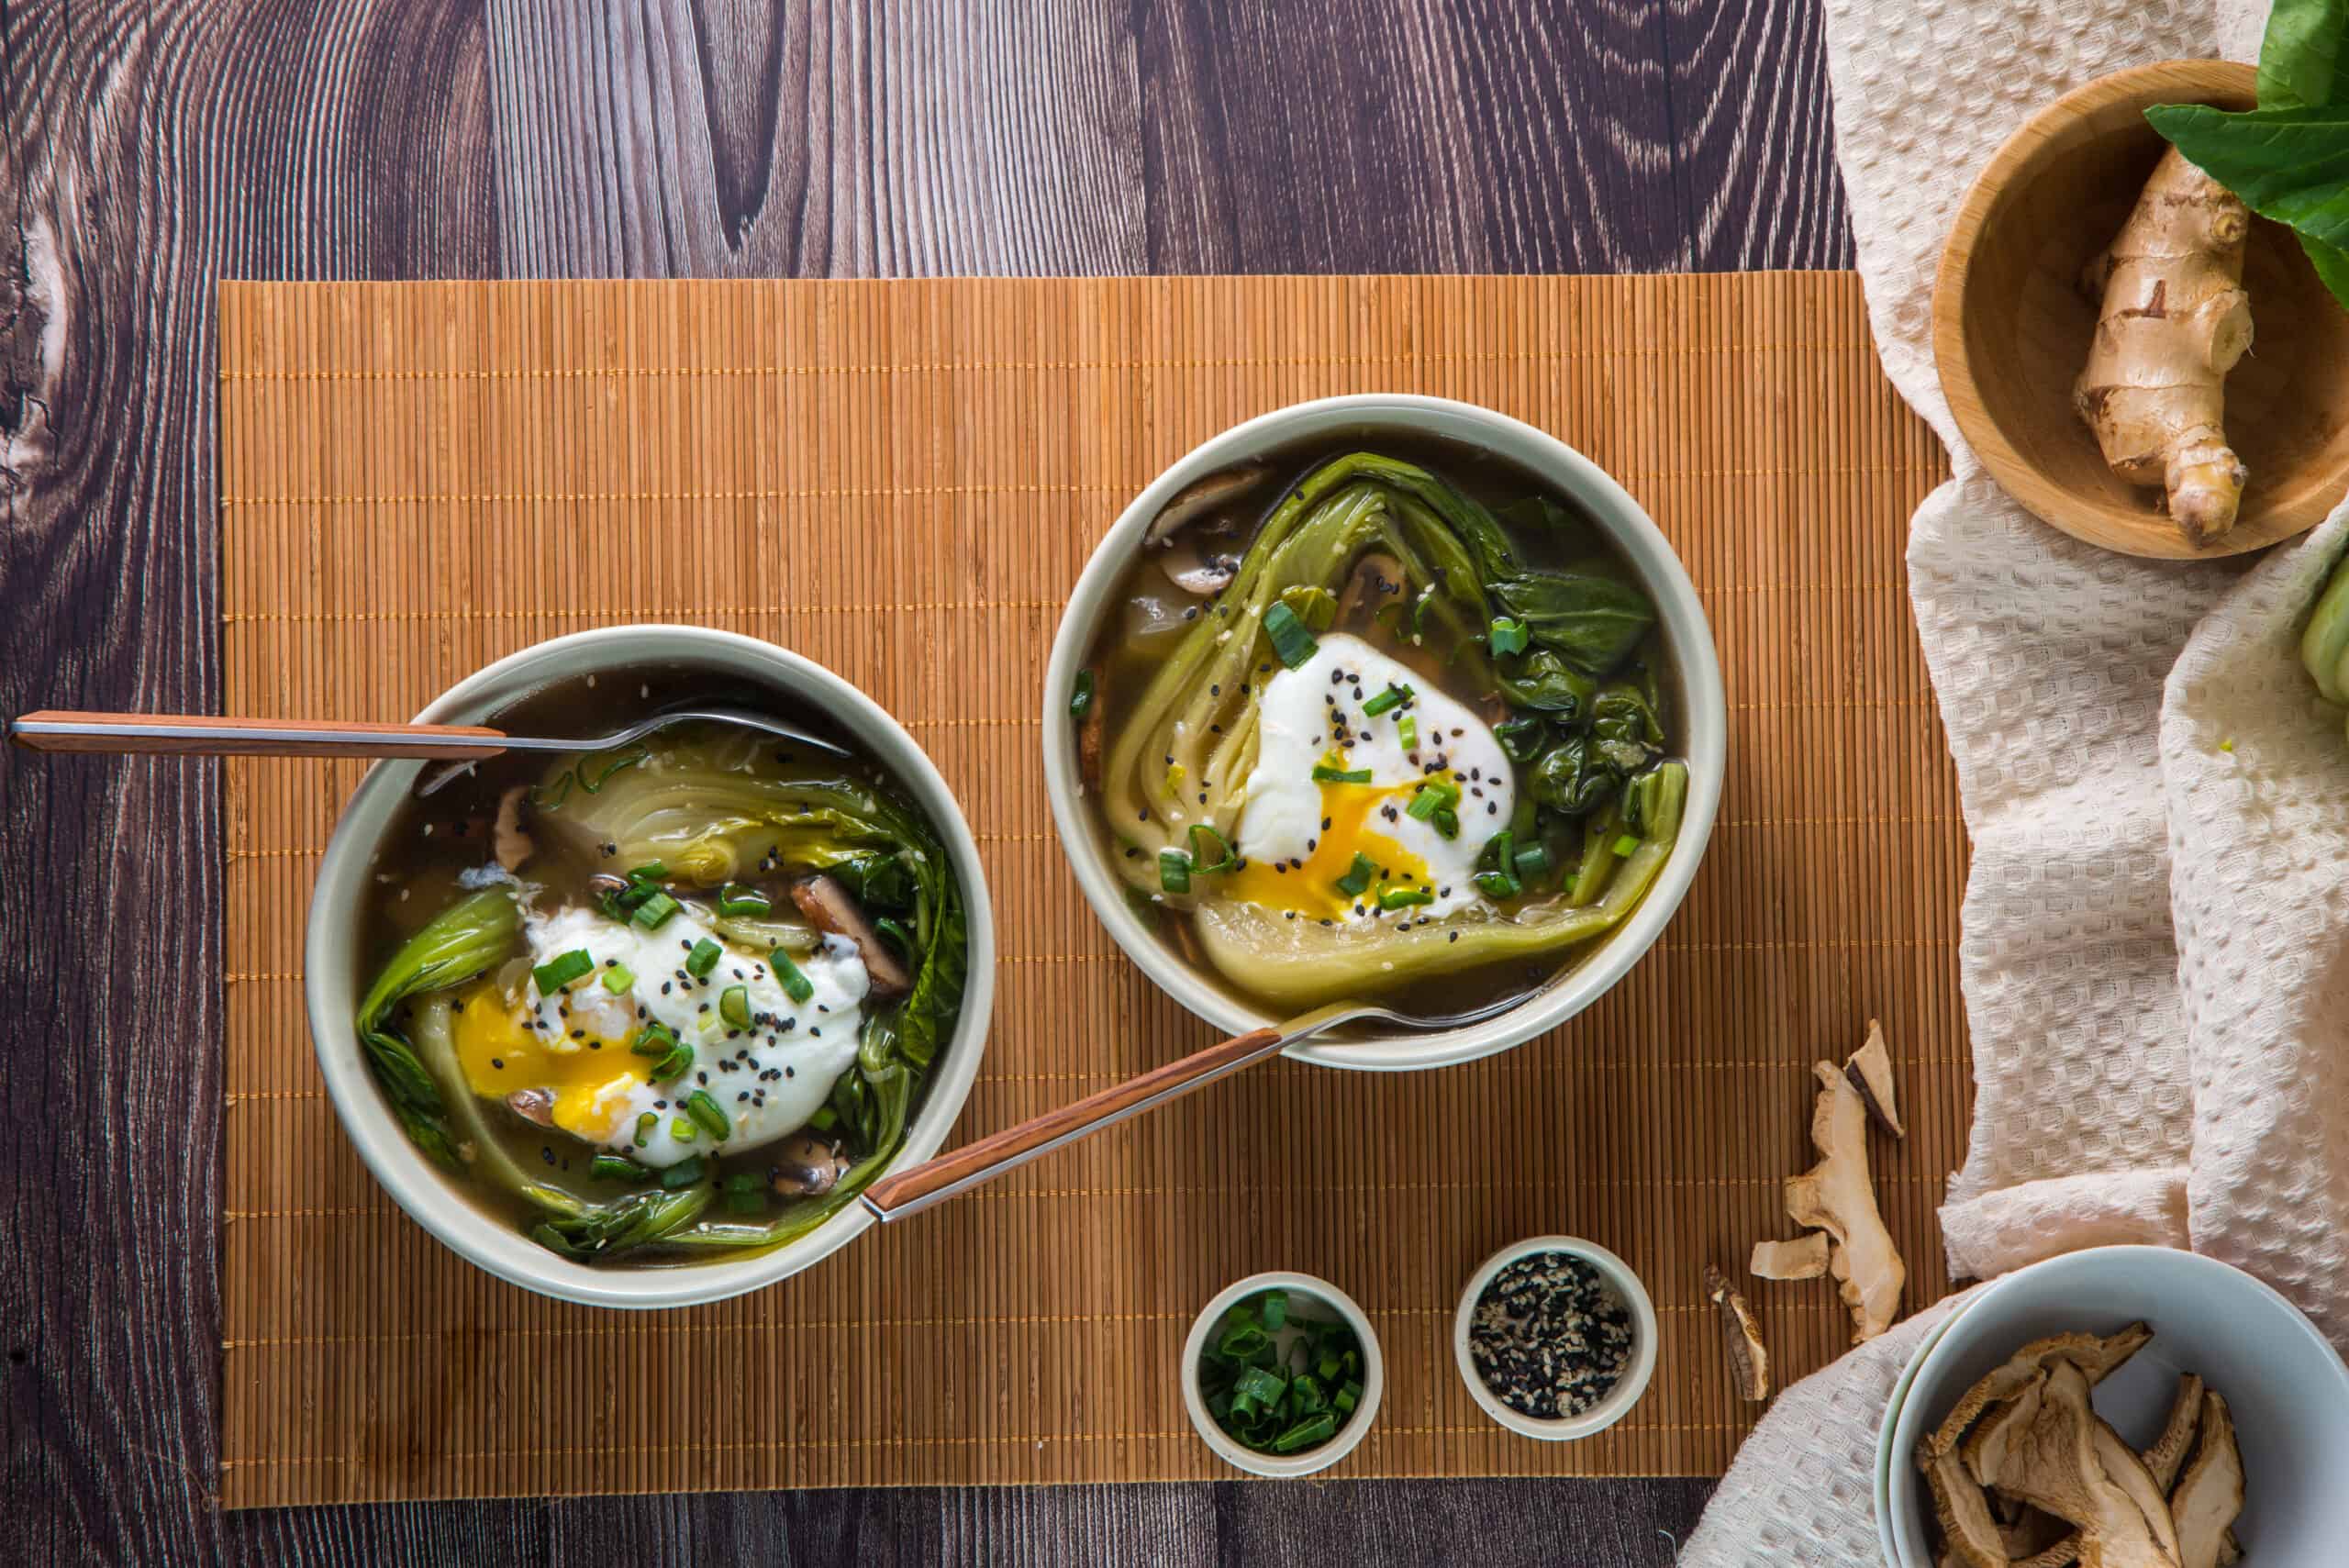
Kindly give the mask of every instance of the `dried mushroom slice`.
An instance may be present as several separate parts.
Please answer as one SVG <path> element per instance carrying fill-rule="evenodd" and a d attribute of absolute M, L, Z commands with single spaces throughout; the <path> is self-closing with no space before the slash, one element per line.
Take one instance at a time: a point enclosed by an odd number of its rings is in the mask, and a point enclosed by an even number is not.
<path fill-rule="evenodd" d="M 2040 1411 L 2045 1378 L 2043 1372 L 2012 1398 L 1994 1404 L 1968 1434 L 1959 1451 L 1969 1473 L 1982 1486 L 1996 1487 L 2015 1443 L 2029 1429 Z"/>
<path fill-rule="evenodd" d="M 1844 1062 L 1844 1074 L 1861 1097 L 1870 1118 L 1895 1139 L 1905 1139 L 1905 1129 L 1898 1115 L 1891 1063 L 1879 1021 L 1871 1018 L 1865 1043 Z"/>
<path fill-rule="evenodd" d="M 1829 1271 L 1830 1240 L 1826 1233 L 1815 1231 L 1792 1240 L 1766 1240 L 1756 1243 L 1749 1259 L 1749 1273 L 1758 1278 L 1781 1281 L 1809 1280 L 1824 1276 Z"/>
<path fill-rule="evenodd" d="M 2161 1541 L 2129 1489 L 2110 1476 L 2099 1451 L 2099 1423 L 2089 1406 L 2088 1381 L 2079 1367 L 2060 1358 L 2048 1367 L 2040 1413 L 2016 1446 L 2002 1473 L 2001 1489 L 2080 1529 L 2079 1562 L 2087 1568 L 2180 1568 L 2176 1556 Z M 2118 1451 L 2143 1475 L 2143 1465 L 2122 1443 Z"/>
<path fill-rule="evenodd" d="M 2095 1434 L 2096 1455 L 2109 1480 L 2125 1493 L 2145 1519 L 2150 1534 L 2175 1559 L 2179 1550 L 2178 1533 L 2164 1496 L 2137 1452 L 2107 1423 L 2098 1417 Z"/>
<path fill-rule="evenodd" d="M 1998 1522 L 1992 1512 L 1989 1498 L 1954 1454 L 1943 1454 L 1925 1473 L 1944 1545 L 1945 1560 L 1963 1564 L 1965 1568 L 2008 1568 L 2010 1562 Z"/>
<path fill-rule="evenodd" d="M 2142 1349 L 2153 1337 L 2150 1326 L 2140 1321 L 2106 1337 L 2082 1333 L 2066 1333 L 2030 1342 L 1968 1390 L 1933 1433 L 1920 1441 L 1918 1462 L 1923 1469 L 1940 1453 L 1955 1450 L 1976 1420 L 1994 1404 L 2012 1398 L 2059 1360 L 2072 1362 L 2092 1386 Z"/>
<path fill-rule="evenodd" d="M 1865 1139 L 1866 1114 L 1861 1095 L 1846 1075 L 1823 1060 L 1813 1066 L 1821 1088 L 1815 1106 L 1811 1137 L 1823 1158 L 1811 1170 L 1785 1183 L 1786 1211 L 1798 1225 L 1825 1230 L 1832 1240 L 1829 1265 L 1854 1322 L 1854 1344 L 1882 1334 L 1897 1318 L 1906 1274 L 1905 1266 L 1881 1218 L 1869 1174 Z"/>
<path fill-rule="evenodd" d="M 2031 1564 L 2035 1568 L 2060 1568 L 2061 1564 L 2076 1562 L 2081 1544 L 2078 1532 L 2066 1522 L 2027 1505 L 2010 1502 L 1993 1493 L 1994 1510 L 2003 1503 L 2016 1510 L 2015 1522 L 2001 1526 L 2001 1539 L 2011 1562 Z"/>
<path fill-rule="evenodd" d="M 1749 1305 L 1718 1267 L 1708 1262 L 1704 1275 L 1707 1298 L 1719 1308 L 1728 1361 L 1739 1398 L 1748 1402 L 1761 1402 L 1769 1398 L 1769 1357 Z"/>
<path fill-rule="evenodd" d="M 2190 1373 L 2180 1376 L 2179 1388 L 2163 1431 L 2154 1445 L 2141 1455 L 2156 1485 L 2167 1495 L 2190 1450 L 2197 1432 L 2203 1402 L 2204 1385 L 2199 1377 Z"/>
<path fill-rule="evenodd" d="M 2243 1506 L 2243 1473 L 2233 1425 L 2224 1399 L 2214 1392 L 2205 1390 L 2199 1419 L 2200 1436 L 2194 1457 L 2168 1500 L 2178 1535 L 2180 1568 L 2214 1568 L 2232 1560 L 2227 1552 L 2240 1553 L 2229 1532 Z"/>

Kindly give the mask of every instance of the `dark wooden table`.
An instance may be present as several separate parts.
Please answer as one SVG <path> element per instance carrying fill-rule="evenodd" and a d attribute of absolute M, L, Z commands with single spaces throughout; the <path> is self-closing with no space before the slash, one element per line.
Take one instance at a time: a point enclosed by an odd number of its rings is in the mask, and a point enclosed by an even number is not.
<path fill-rule="evenodd" d="M 1849 266 L 1853 249 L 1834 165 L 1817 0 L 799 0 L 769 16 L 762 0 L 0 0 L 0 206 L 12 215 L 0 302 L 0 707 L 217 708 L 214 282 L 224 278 L 1338 272 L 1602 272 Z M 221 794 L 211 764 L 0 760 L 0 1088 L 8 1255 L 0 1272 L 7 1438 L 0 1554 L 7 1562 L 895 1562 L 1666 1563 L 1709 1489 L 1701 1482 L 1440 1482 L 879 1491 L 451 1504 L 221 1514 L 211 1504 L 217 1431 Z"/>

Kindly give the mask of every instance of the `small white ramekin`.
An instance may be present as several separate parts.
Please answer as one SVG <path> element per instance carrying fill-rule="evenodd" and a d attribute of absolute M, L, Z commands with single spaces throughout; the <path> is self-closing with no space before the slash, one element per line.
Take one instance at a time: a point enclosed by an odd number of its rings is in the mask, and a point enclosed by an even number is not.
<path fill-rule="evenodd" d="M 1382 1347 L 1364 1312 L 1351 1296 L 1325 1280 L 1306 1273 L 1275 1271 L 1259 1273 L 1236 1282 L 1211 1299 L 1196 1319 L 1184 1345 L 1179 1373 L 1186 1409 L 1200 1438 L 1223 1460 L 1241 1470 L 1270 1478 L 1291 1478 L 1317 1473 L 1343 1460 L 1364 1439 L 1375 1419 L 1383 1393 L 1384 1373 Z M 1270 1290 L 1288 1291 L 1293 1307 L 1300 1296 L 1322 1309 L 1316 1316 L 1347 1322 L 1362 1345 L 1364 1393 L 1353 1416 L 1328 1441 L 1297 1454 L 1283 1456 L 1257 1452 L 1240 1444 L 1224 1432 L 1206 1407 L 1198 1373 L 1202 1351 L 1226 1313 L 1241 1299 Z"/>
<path fill-rule="evenodd" d="M 1587 1437 L 1617 1423 L 1638 1403 L 1651 1382 L 1656 1362 L 1658 1327 L 1653 1303 L 1641 1279 L 1620 1257 L 1603 1247 L 1577 1238 L 1553 1235 L 1531 1238 L 1500 1249 L 1486 1260 L 1471 1276 L 1458 1301 L 1453 1336 L 1456 1369 L 1476 1403 L 1499 1424 L 1524 1436 L 1545 1441 Z M 1553 1251 L 1564 1253 L 1590 1263 L 1617 1293 L 1633 1320 L 1631 1359 L 1609 1394 L 1588 1410 L 1571 1418 L 1541 1420 L 1509 1408 L 1492 1391 L 1475 1367 L 1470 1348 L 1471 1327 L 1476 1307 L 1487 1286 L 1502 1269 L 1526 1256 Z"/>
<path fill-rule="evenodd" d="M 1177 492 L 1200 477 L 1302 440 L 1358 434 L 1372 448 L 1381 429 L 1448 439 L 1510 460 L 1581 506 L 1625 556 L 1654 601 L 1666 649 L 1680 675 L 1682 748 L 1689 771 L 1689 788 L 1677 847 L 1629 920 L 1570 973 L 1506 1013 L 1466 1028 L 1358 1040 L 1325 1040 L 1291 1046 L 1287 1054 L 1326 1065 L 1390 1071 L 1445 1066 L 1511 1049 L 1567 1021 L 1612 986 L 1653 945 L 1685 897 L 1706 850 L 1717 814 L 1727 762 L 1727 706 L 1709 621 L 1687 573 L 1663 533 L 1627 491 L 1598 466 L 1552 435 L 1495 411 L 1456 401 L 1398 393 L 1325 398 L 1269 412 L 1214 437 L 1177 461 L 1140 494 L 1104 537 L 1073 589 L 1052 645 L 1042 696 L 1046 785 L 1060 840 L 1086 900 L 1116 942 L 1162 989 L 1194 1014 L 1233 1035 L 1285 1022 L 1203 974 L 1152 935 L 1130 906 L 1085 799 L 1068 706 L 1075 678 L 1151 521 Z"/>
<path fill-rule="evenodd" d="M 475 1205 L 407 1139 L 371 1073 L 352 1024 L 363 982 L 360 915 L 384 834 L 425 763 L 387 760 L 370 770 L 346 807 L 322 861 L 307 916 L 304 994 L 312 1038 L 331 1101 L 352 1144 L 377 1181 L 403 1209 L 451 1250 L 501 1279 L 546 1296 L 596 1306 L 662 1309 L 715 1302 L 773 1284 L 813 1265 L 876 1223 L 861 1205 L 851 1204 L 805 1238 L 754 1258 L 669 1267 L 590 1266 L 557 1256 Z M 640 626 L 591 630 L 542 642 L 503 659 L 458 684 L 416 716 L 423 723 L 475 724 L 554 683 L 669 664 L 705 668 L 729 684 L 754 683 L 833 720 L 911 795 L 946 848 L 963 888 L 968 913 L 968 978 L 956 1029 L 941 1055 L 896 1161 L 916 1163 L 938 1151 L 965 1101 L 985 1042 L 993 1000 L 995 945 L 991 902 L 974 837 L 942 776 L 903 728 L 855 686 L 809 660 L 756 639 L 694 627 Z"/>

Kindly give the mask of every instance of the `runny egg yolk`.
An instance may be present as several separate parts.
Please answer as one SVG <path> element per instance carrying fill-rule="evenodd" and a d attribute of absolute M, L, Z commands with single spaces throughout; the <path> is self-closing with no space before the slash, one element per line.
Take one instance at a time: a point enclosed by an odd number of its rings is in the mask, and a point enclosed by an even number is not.
<path fill-rule="evenodd" d="M 627 1043 L 595 1036 L 553 1040 L 528 1027 L 526 1012 L 512 1009 L 495 984 L 484 980 L 460 996 L 451 1022 L 457 1055 L 468 1083 L 476 1094 L 499 1100 L 518 1088 L 541 1087 L 553 1091 L 552 1118 L 556 1127 L 592 1142 L 604 1142 L 615 1136 L 634 1091 L 648 1082 L 651 1062 L 630 1052 Z"/>
<path fill-rule="evenodd" d="M 1337 919 L 1351 915 L 1356 907 L 1374 908 L 1382 889 L 1431 885 L 1427 862 L 1379 829 L 1402 816 L 1419 789 L 1420 780 L 1402 786 L 1324 783 L 1319 786 L 1325 828 L 1310 841 L 1312 848 L 1300 867 L 1292 861 L 1251 861 L 1224 879 L 1223 890 L 1229 896 L 1267 908 L 1296 912 L 1301 918 Z M 1351 871 L 1359 853 L 1379 867 L 1362 895 L 1349 895 L 1336 884 Z"/>

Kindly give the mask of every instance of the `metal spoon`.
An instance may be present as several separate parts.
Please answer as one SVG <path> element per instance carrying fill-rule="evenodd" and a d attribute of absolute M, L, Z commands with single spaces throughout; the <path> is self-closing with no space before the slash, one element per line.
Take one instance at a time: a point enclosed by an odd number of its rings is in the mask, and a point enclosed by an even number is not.
<path fill-rule="evenodd" d="M 1370 1018 L 1414 1030 L 1443 1029 L 1477 1022 L 1514 1007 L 1531 993 L 1521 992 L 1473 1010 L 1446 1016 L 1416 1016 L 1358 1001 L 1339 1001 L 1286 1022 L 1235 1037 L 945 1154 L 874 1181 L 860 1196 L 863 1206 L 884 1221 L 901 1218 L 980 1185 L 1003 1173 L 1103 1129 L 1184 1095 L 1343 1024 Z"/>
<path fill-rule="evenodd" d="M 472 763 L 507 752 L 592 753 L 624 747 L 661 730 L 689 722 L 707 722 L 746 728 L 834 756 L 849 755 L 842 746 L 796 726 L 745 708 L 710 707 L 666 711 L 607 736 L 584 738 L 525 737 L 482 726 L 407 725 L 42 710 L 19 717 L 8 725 L 8 738 L 19 746 L 40 751 L 122 754 L 356 756 L 456 759 L 463 765 L 436 771 L 417 792 L 427 795 Z"/>

